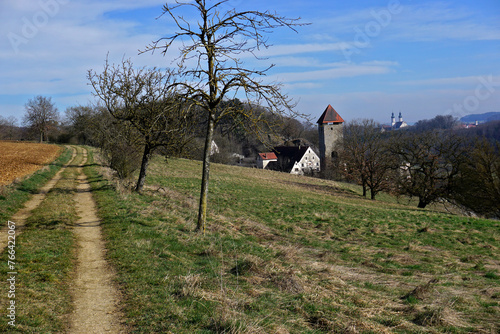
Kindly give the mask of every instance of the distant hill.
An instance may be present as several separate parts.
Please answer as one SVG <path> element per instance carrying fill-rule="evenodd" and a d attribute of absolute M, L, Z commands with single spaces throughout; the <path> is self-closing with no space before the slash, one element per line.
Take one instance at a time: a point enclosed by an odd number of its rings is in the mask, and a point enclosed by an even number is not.
<path fill-rule="evenodd" d="M 483 123 L 495 120 L 500 120 L 500 112 L 487 112 L 489 113 L 477 114 L 473 114 L 465 116 L 460 119 L 461 122 L 466 123 L 472 123 L 478 121 L 479 123 Z"/>

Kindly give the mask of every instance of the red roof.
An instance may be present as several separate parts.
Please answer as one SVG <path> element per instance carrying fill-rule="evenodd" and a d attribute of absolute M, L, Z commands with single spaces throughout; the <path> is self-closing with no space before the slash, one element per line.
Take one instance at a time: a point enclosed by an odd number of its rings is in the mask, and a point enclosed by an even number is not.
<path fill-rule="evenodd" d="M 273 152 L 269 152 L 267 153 L 259 153 L 259 157 L 260 156 L 262 160 L 276 160 L 277 158 L 276 154 Z"/>
<path fill-rule="evenodd" d="M 342 118 L 335 110 L 331 105 L 328 105 L 328 106 L 323 113 L 317 122 L 318 124 L 333 123 L 343 123 L 345 122 Z"/>

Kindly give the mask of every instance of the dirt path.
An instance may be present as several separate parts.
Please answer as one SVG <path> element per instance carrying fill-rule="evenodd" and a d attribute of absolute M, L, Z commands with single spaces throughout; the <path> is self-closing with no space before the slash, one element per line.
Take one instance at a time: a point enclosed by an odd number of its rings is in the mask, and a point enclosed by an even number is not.
<path fill-rule="evenodd" d="M 63 171 L 75 160 L 76 154 L 76 149 L 72 147 L 73 153 L 71 159 L 65 164 L 62 167 L 55 175 L 52 179 L 47 182 L 43 187 L 26 202 L 25 201 L 24 207 L 14 214 L 11 219 L 12 222 L 15 222 L 16 226 L 16 232 L 19 236 L 20 230 L 24 225 L 26 220 L 30 215 L 32 211 L 40 205 L 45 198 L 48 192 L 54 187 L 57 182 L 61 179 Z M 5 225 L 0 231 L 0 252 L 2 252 L 7 245 L 8 241 L 7 234 L 8 229 Z"/>
<path fill-rule="evenodd" d="M 105 248 L 101 233 L 100 222 L 96 214 L 96 210 L 88 182 L 80 166 L 79 170 L 80 174 L 78 178 L 77 192 L 75 199 L 78 214 L 81 218 L 77 222 L 74 230 L 78 245 L 76 275 L 72 291 L 75 309 L 71 316 L 70 333 L 122 333 L 126 332 L 120 321 L 121 315 L 118 309 L 119 294 L 112 284 L 113 273 L 105 259 Z M 81 166 L 87 162 L 87 153 L 84 149 L 84 159 Z"/>

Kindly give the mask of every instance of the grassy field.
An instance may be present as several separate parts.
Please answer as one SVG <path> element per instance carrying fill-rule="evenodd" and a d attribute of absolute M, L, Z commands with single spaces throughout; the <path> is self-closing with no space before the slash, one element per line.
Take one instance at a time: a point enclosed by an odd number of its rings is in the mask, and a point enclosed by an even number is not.
<path fill-rule="evenodd" d="M 77 218 L 73 197 L 75 190 L 75 168 L 69 167 L 62 173 L 62 177 L 48 193 L 45 199 L 32 213 L 26 222 L 24 228 L 16 236 L 16 263 L 15 268 L 18 273 L 16 284 L 16 326 L 12 327 L 5 321 L 0 321 L 0 333 L 62 333 L 68 328 L 69 315 L 72 310 L 72 303 L 70 289 L 75 258 L 75 242 L 73 234 L 70 228 Z M 55 173 L 55 169 L 68 161 L 71 156 L 71 150 L 67 149 L 59 159 L 50 167 L 22 183 L 20 189 L 29 189 L 35 185 L 40 185 Z M 7 308 L 7 294 L 3 294 L 0 298 L 2 310 Z M 0 267 L 0 276 L 8 277 L 9 268 L 5 265 Z M 8 251 L 2 254 L 2 263 L 7 263 Z M 80 162 L 80 157 L 73 161 L 75 165 Z M 12 190 L 12 198 L 18 190 Z"/>
<path fill-rule="evenodd" d="M 95 165 L 84 168 L 93 188 L 107 241 L 108 257 L 119 273 L 117 279 L 124 296 L 123 305 L 127 323 L 137 333 L 496 333 L 500 330 L 500 224 L 496 221 L 456 216 L 431 210 L 421 210 L 402 204 L 392 197 L 380 196 L 378 201 L 363 200 L 357 187 L 339 183 L 266 171 L 213 164 L 211 172 L 209 221 L 206 236 L 194 234 L 201 166 L 199 162 L 172 159 L 167 163 L 157 156 L 151 163 L 145 191 L 141 194 L 129 192 L 101 175 L 102 169 Z"/>

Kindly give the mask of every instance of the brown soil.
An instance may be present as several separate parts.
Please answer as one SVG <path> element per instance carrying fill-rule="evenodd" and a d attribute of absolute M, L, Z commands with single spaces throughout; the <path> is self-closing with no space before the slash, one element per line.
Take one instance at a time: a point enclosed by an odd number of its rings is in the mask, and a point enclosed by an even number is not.
<path fill-rule="evenodd" d="M 52 161 L 60 154 L 60 146 L 45 144 L 22 142 L 18 142 L 0 141 L 0 185 L 4 185 L 9 184 L 18 178 L 20 178 L 30 174 L 36 171 Z"/>

